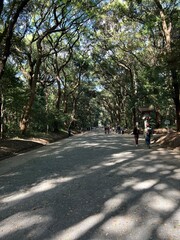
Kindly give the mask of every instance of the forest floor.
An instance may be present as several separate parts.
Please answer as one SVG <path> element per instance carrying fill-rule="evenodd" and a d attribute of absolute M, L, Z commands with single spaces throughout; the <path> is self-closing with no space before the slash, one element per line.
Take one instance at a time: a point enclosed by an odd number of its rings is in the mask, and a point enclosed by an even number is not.
<path fill-rule="evenodd" d="M 172 133 L 160 134 L 154 135 L 154 143 L 158 146 L 180 152 L 180 132 L 170 132 Z"/>
<path fill-rule="evenodd" d="M 6 158 L 14 156 L 20 153 L 26 152 L 45 145 L 51 142 L 57 141 L 68 137 L 68 134 L 63 133 L 65 134 L 50 134 L 43 137 L 39 137 L 19 138 L 12 138 L 8 139 L 0 140 L 0 160 L 2 160 Z M 180 152 L 180 132 L 172 132 L 167 134 L 162 132 L 163 133 L 154 134 L 153 139 L 154 144 L 155 144 L 160 147 L 166 148 Z"/>
<path fill-rule="evenodd" d="M 0 161 L 6 158 L 14 156 L 20 153 L 26 152 L 43 146 L 49 143 L 57 141 L 68 137 L 68 134 L 63 132 L 64 133 L 58 134 L 47 134 L 36 137 L 27 137 L 23 138 L 17 137 L 0 140 Z"/>

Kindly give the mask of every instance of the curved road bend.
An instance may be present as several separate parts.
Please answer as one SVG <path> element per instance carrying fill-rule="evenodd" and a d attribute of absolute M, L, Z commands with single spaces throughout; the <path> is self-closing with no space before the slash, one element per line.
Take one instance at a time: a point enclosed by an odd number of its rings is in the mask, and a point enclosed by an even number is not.
<path fill-rule="evenodd" d="M 95 131 L 65 139 L 0 162 L 0 239 L 5 240 L 126 240 L 180 240 L 180 211 L 179 207 L 180 199 L 179 183 L 180 175 L 180 156 L 170 151 L 155 148 L 147 149 L 144 144 L 144 140 L 140 139 L 140 146 L 135 148 L 133 135 L 121 135 L 112 133 L 106 136 L 102 130 Z"/>

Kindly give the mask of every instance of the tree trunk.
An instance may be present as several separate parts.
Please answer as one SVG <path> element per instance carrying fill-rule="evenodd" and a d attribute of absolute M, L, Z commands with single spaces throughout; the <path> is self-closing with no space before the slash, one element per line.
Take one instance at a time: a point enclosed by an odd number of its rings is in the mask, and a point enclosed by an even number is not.
<path fill-rule="evenodd" d="M 12 42 L 11 44 L 11 42 L 13 35 L 14 27 L 18 19 L 20 14 L 23 10 L 30 0 L 22 0 L 19 4 L 19 5 L 13 15 L 11 16 L 10 21 L 5 23 L 4 31 L 2 35 L 3 36 L 5 36 L 1 39 L 0 46 L 0 81 L 3 75 L 7 59 L 9 56 Z M 0 14 L 3 10 L 3 1 L 1 1 L 0 8 Z"/>
<path fill-rule="evenodd" d="M 57 79 L 56 83 L 57 81 L 58 90 L 57 94 L 56 109 L 58 113 L 60 109 L 61 97 L 61 88 L 60 79 L 57 75 Z M 53 123 L 53 128 L 55 133 L 59 133 L 59 121 L 55 119 Z"/>
<path fill-rule="evenodd" d="M 133 107 L 132 111 L 133 117 L 133 126 L 136 126 L 137 120 L 136 111 L 136 107 Z"/>
<path fill-rule="evenodd" d="M 34 70 L 34 75 L 31 80 L 30 90 L 30 94 L 29 99 L 24 109 L 20 122 L 20 129 L 22 134 L 25 134 L 27 129 L 30 115 L 31 110 L 35 99 L 36 89 L 36 85 L 38 77 L 39 71 L 41 64 L 41 59 L 40 56 L 36 63 L 35 72 Z"/>
<path fill-rule="evenodd" d="M 180 98 L 179 100 L 180 92 L 180 87 L 178 82 L 178 78 L 176 70 L 172 69 L 171 71 L 172 77 L 172 84 L 174 89 L 173 94 L 173 98 L 175 106 L 176 112 L 176 127 L 178 132 L 180 132 Z"/>
<path fill-rule="evenodd" d="M 56 104 L 56 109 L 59 110 L 60 110 L 61 96 L 61 86 L 59 77 L 57 77 L 57 80 L 56 83 L 57 81 L 58 91 Z"/>
<path fill-rule="evenodd" d="M 59 124 L 58 120 L 55 119 L 53 123 L 53 129 L 54 133 L 59 133 Z"/>
<path fill-rule="evenodd" d="M 27 104 L 24 108 L 24 111 L 20 121 L 20 129 L 22 134 L 24 135 L 26 133 L 28 125 L 30 114 L 32 106 L 34 102 L 35 96 L 35 91 L 31 91 L 31 93 Z"/>
<path fill-rule="evenodd" d="M 4 121 L 3 118 L 3 105 L 4 99 L 3 98 L 2 87 L 0 90 L 0 138 L 3 139 L 3 125 Z"/>
<path fill-rule="evenodd" d="M 3 9 L 4 1 L 5 0 L 1 0 L 0 3 L 0 16 L 1 14 Z"/>

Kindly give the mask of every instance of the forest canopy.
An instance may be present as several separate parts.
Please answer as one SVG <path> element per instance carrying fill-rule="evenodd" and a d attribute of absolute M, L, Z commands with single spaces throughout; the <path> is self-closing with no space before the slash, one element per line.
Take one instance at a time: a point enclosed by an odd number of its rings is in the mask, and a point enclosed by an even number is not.
<path fill-rule="evenodd" d="M 42 0 L 5 0 L 0 2 L 0 126 L 1 138 L 11 133 L 20 133 L 25 134 L 29 131 L 45 132 L 50 131 L 57 132 L 61 129 L 73 128 L 79 130 L 107 124 L 114 126 L 118 124 L 127 128 L 131 128 L 138 122 L 141 127 L 143 120 L 143 114 L 148 114 L 149 120 L 154 127 L 164 126 L 166 120 L 178 131 L 180 131 L 180 82 L 179 77 L 180 55 L 180 41 L 179 0 L 138 0 L 134 1 L 128 0 L 52 0 L 48 1 Z M 141 110 L 146 108 L 146 113 Z"/>

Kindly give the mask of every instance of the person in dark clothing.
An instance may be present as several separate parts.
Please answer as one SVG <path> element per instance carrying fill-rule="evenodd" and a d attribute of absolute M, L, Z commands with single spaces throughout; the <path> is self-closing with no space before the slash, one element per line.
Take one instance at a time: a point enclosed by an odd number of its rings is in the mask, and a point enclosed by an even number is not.
<path fill-rule="evenodd" d="M 151 140 L 152 130 L 149 124 L 146 125 L 145 134 L 145 139 L 147 147 L 150 148 L 150 144 Z"/>
<path fill-rule="evenodd" d="M 121 131 L 121 128 L 118 124 L 116 131 L 119 135 Z"/>
<path fill-rule="evenodd" d="M 109 134 L 110 132 L 110 127 L 109 126 L 105 126 L 105 134 Z"/>
<path fill-rule="evenodd" d="M 68 135 L 70 138 L 71 134 L 71 128 L 69 126 L 68 131 Z"/>
<path fill-rule="evenodd" d="M 138 141 L 140 132 L 137 126 L 135 126 L 133 130 L 133 133 L 135 141 L 136 146 L 138 146 Z"/>

